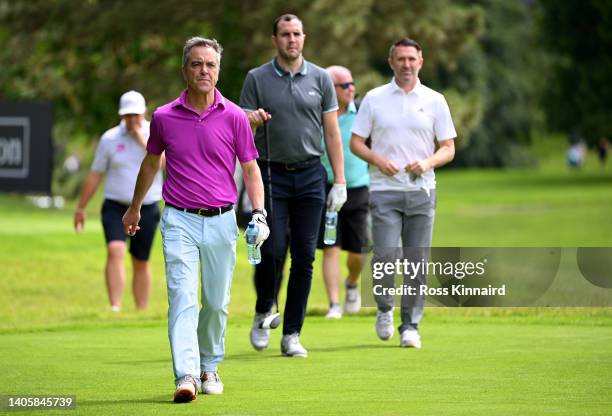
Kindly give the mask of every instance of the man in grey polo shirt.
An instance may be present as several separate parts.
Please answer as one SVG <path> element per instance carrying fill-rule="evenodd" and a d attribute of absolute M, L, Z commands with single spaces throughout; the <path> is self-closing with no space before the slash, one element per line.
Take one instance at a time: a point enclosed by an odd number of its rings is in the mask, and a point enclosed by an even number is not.
<path fill-rule="evenodd" d="M 289 243 L 291 253 L 291 269 L 288 281 L 287 297 L 283 320 L 283 336 L 281 342 L 281 352 L 287 356 L 307 357 L 307 351 L 301 344 L 299 338 L 305 316 L 307 300 L 310 290 L 319 223 L 325 203 L 326 173 L 318 158 L 323 154 L 322 130 L 334 176 L 334 184 L 328 196 L 327 210 L 339 211 L 346 199 L 346 187 L 343 168 L 342 143 L 336 115 L 338 107 L 331 78 L 325 70 L 305 60 L 301 55 L 305 37 L 301 20 L 296 15 L 287 14 L 275 19 L 272 40 L 278 51 L 272 61 L 250 71 L 245 80 L 240 99 L 240 105 L 248 115 L 252 128 L 256 130 L 255 141 L 260 157 L 259 161 L 266 192 L 269 193 L 271 181 L 272 196 L 266 194 L 266 207 L 270 211 L 269 203 L 272 198 L 272 208 L 269 219 L 271 231 L 270 242 L 262 246 L 262 262 L 255 268 L 255 284 L 257 292 L 256 314 L 250 336 L 253 347 L 258 350 L 267 348 L 269 340 L 269 330 L 259 328 L 261 322 L 270 314 L 275 302 L 276 286 L 282 272 L 282 262 Z M 287 227 L 291 235 L 290 242 L 287 233 Z M 270 162 L 270 174 L 266 162 Z"/>
<path fill-rule="evenodd" d="M 374 250 L 373 263 L 395 261 L 400 237 L 404 248 L 402 255 L 414 262 L 426 261 L 431 243 L 436 201 L 434 168 L 450 162 L 454 156 L 454 140 L 456 134 L 447 103 L 441 94 L 421 84 L 418 75 L 423 63 L 423 58 L 420 45 L 413 40 L 404 37 L 390 47 L 388 62 L 395 76 L 390 83 L 369 91 L 362 103 L 352 129 L 351 148 L 352 152 L 370 164 L 370 201 Z M 402 299 L 401 315 L 402 323 L 399 328 L 401 335 L 400 346 L 420 348 L 421 342 L 417 327 L 423 315 L 424 295 L 411 296 L 405 295 Z M 382 294 L 374 297 L 378 307 L 376 330 L 380 339 L 387 340 L 393 335 L 393 297 Z M 416 273 L 412 276 L 404 275 L 404 284 L 417 287 L 426 284 L 426 273 Z M 372 149 L 368 148 L 365 143 L 367 136 L 372 138 Z M 393 275 L 388 275 L 386 281 L 393 281 Z M 436 140 L 440 148 L 435 150 Z"/>

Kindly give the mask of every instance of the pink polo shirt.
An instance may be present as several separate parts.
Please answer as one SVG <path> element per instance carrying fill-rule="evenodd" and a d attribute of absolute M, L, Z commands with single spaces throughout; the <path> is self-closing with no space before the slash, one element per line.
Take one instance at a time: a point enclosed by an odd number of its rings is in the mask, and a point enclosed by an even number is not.
<path fill-rule="evenodd" d="M 165 151 L 167 177 L 163 187 L 162 196 L 167 203 L 183 208 L 213 208 L 235 203 L 237 199 L 237 191 L 233 176 L 237 158 L 242 163 L 253 160 L 258 157 L 248 119 L 242 109 L 222 96 L 216 88 L 214 102 L 201 116 L 186 102 L 187 90 L 172 102 L 158 108 L 153 114 L 150 126 L 150 135 L 147 146 L 147 152 L 158 155 Z"/>

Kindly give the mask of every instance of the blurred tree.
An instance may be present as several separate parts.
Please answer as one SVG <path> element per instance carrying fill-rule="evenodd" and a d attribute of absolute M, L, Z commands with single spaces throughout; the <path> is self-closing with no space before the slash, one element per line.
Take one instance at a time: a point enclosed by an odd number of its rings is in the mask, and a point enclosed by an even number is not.
<path fill-rule="evenodd" d="M 52 100 L 55 104 L 55 127 L 54 132 L 56 177 L 62 177 L 58 171 L 69 154 L 76 153 L 83 162 L 81 176 L 87 171 L 94 146 L 94 138 L 118 122 L 117 108 L 119 96 L 128 89 L 140 90 L 147 97 L 149 110 L 165 102 L 182 88 L 180 49 L 186 37 L 194 33 L 211 33 L 210 21 L 216 19 L 203 2 L 186 3 L 189 7 L 180 7 L 176 2 L 160 2 L 153 7 L 149 1 L 137 0 L 128 2 L 92 0 L 81 2 L 66 0 L 39 1 L 11 1 L 1 0 L 0 5 L 0 74 L 0 99 L 37 100 Z M 71 195 L 78 191 L 78 181 L 70 181 L 70 189 L 53 188 L 55 192 Z"/>
<path fill-rule="evenodd" d="M 323 0 L 315 0 L 305 17 L 307 37 L 306 54 L 317 57 L 316 62 L 324 66 L 335 64 L 343 65 L 351 69 L 357 82 L 358 91 L 362 96 L 370 89 L 390 81 L 392 74 L 387 62 L 389 49 L 392 43 L 403 37 L 412 37 L 422 45 L 425 63 L 421 75 L 422 82 L 454 98 L 449 100 L 458 132 L 468 132 L 479 122 L 480 104 L 478 99 L 468 91 L 458 92 L 452 85 L 439 82 L 436 68 L 443 68 L 449 72 L 455 71 L 461 56 L 475 44 L 483 29 L 483 17 L 480 9 L 458 5 L 446 0 L 388 0 L 381 2 L 370 0 L 356 0 L 352 2 L 333 3 Z"/>
<path fill-rule="evenodd" d="M 275 54 L 270 40 L 273 19 L 288 11 L 303 18 L 307 35 L 305 57 L 322 66 L 339 64 L 352 68 L 362 96 L 369 89 L 389 80 L 392 74 L 387 64 L 388 48 L 392 42 L 403 36 L 415 37 L 423 46 L 425 55 L 423 82 L 448 94 L 459 132 L 465 136 L 479 124 L 483 105 L 474 89 L 455 87 L 453 77 L 441 78 L 440 74 L 452 74 L 460 70 L 466 54 L 473 50 L 483 29 L 483 14 L 480 8 L 444 0 L 388 0 L 381 2 L 362 0 L 331 2 L 324 0 L 295 0 L 288 6 L 285 0 L 217 1 L 209 0 L 183 1 L 169 0 L 152 3 L 148 1 L 90 0 L 75 2 L 71 0 L 0 0 L 0 100 L 53 100 L 56 110 L 55 120 L 56 166 L 60 167 L 68 154 L 76 153 L 83 162 L 82 173 L 87 170 L 95 140 L 104 130 L 117 123 L 117 100 L 124 91 L 134 89 L 141 91 L 147 99 L 150 110 L 176 97 L 184 85 L 180 71 L 182 45 L 189 36 L 198 35 L 217 38 L 225 48 L 219 87 L 229 99 L 237 101 L 246 71 L 269 60 Z M 465 82 L 476 83 L 479 77 L 475 74 Z"/>
<path fill-rule="evenodd" d="M 537 128 L 544 116 L 539 108 L 542 84 L 538 81 L 546 67 L 546 52 L 537 40 L 536 9 L 532 2 L 519 0 L 476 0 L 467 3 L 481 8 L 485 17 L 485 30 L 477 45 L 463 55 L 456 71 L 450 73 L 441 67 L 439 77 L 455 87 L 461 93 L 478 97 L 482 110 L 477 124 L 470 133 L 469 138 L 459 145 L 454 166 L 486 166 L 493 167 L 530 164 L 535 162 L 524 146 L 530 141 L 533 130 Z"/>
<path fill-rule="evenodd" d="M 611 81 L 612 67 L 612 57 L 609 53 L 612 49 L 612 2 L 605 0 L 566 0 L 562 2 L 550 0 L 541 0 L 542 11 L 541 16 L 542 37 L 546 46 L 557 56 L 552 71 L 546 75 L 546 92 L 543 105 L 550 110 L 546 113 L 551 128 L 568 132 L 575 128 L 581 130 L 588 142 L 594 145 L 601 136 L 610 135 L 612 131 L 612 85 Z"/>

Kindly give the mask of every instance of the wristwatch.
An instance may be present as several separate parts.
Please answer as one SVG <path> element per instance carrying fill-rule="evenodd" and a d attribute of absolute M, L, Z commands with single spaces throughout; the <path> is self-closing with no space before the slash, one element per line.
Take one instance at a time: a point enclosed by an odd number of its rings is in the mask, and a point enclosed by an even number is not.
<path fill-rule="evenodd" d="M 252 215 L 257 214 L 263 214 L 267 219 L 267 212 L 264 207 L 260 209 L 258 208 L 252 210 Z"/>

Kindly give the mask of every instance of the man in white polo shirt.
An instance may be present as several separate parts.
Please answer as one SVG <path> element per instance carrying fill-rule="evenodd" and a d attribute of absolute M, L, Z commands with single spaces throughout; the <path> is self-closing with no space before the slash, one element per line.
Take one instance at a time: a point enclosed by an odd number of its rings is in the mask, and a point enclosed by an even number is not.
<path fill-rule="evenodd" d="M 351 151 L 370 164 L 370 203 L 374 249 L 373 263 L 395 261 L 400 237 L 404 248 L 402 255 L 415 262 L 427 261 L 428 249 L 431 243 L 436 201 L 434 168 L 450 162 L 454 156 L 454 139 L 456 135 L 449 108 L 443 95 L 421 84 L 418 75 L 424 63 L 420 45 L 412 39 L 404 38 L 391 45 L 388 61 L 394 75 L 392 82 L 369 91 L 362 103 L 352 129 Z M 402 296 L 400 335 L 400 347 L 421 348 L 421 343 L 418 326 L 423 315 L 424 296 Z M 377 335 L 383 340 L 389 340 L 393 334 L 393 297 L 388 295 L 375 295 L 378 309 L 376 324 Z M 426 284 L 426 273 L 417 273 L 412 276 L 404 275 L 404 283 L 417 288 L 422 284 Z M 365 139 L 371 137 L 371 149 L 366 146 Z M 386 275 L 386 282 L 393 281 L 393 275 Z"/>
<path fill-rule="evenodd" d="M 80 200 L 74 214 L 74 227 L 77 232 L 82 232 L 86 221 L 85 209 L 106 175 L 105 196 L 101 212 L 102 221 L 107 247 L 107 258 L 105 268 L 106 285 L 112 312 L 120 312 L 122 305 L 123 290 L 125 285 L 124 257 L 127 248 L 126 241 L 128 237 L 123 230 L 122 218 L 131 201 L 140 165 L 146 153 L 145 149 L 149 135 L 149 122 L 145 119 L 146 105 L 143 95 L 134 90 L 124 93 L 120 98 L 118 115 L 122 118 L 120 124 L 105 132 L 100 139 L 91 168 L 84 182 Z M 141 224 L 142 230 L 136 235 L 130 237 L 129 250 L 131 255 L 133 270 L 133 293 L 136 308 L 141 310 L 147 307 L 151 288 L 152 276 L 149 261 L 152 246 L 160 218 L 160 212 L 157 204 L 161 197 L 163 179 L 161 171 L 157 171 L 153 185 L 144 200 Z"/>

